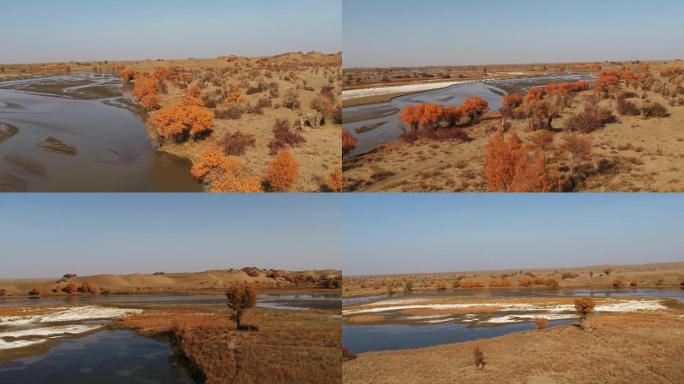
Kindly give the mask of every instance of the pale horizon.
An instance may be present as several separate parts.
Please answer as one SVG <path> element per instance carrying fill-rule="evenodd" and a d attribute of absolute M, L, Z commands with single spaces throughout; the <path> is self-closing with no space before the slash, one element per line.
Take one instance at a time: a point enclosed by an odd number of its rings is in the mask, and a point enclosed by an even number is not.
<path fill-rule="evenodd" d="M 254 267 L 295 271 L 331 269 L 340 269 L 339 228 L 339 205 L 332 195 L 264 194 L 225 195 L 175 194 L 50 194 L 9 194 L 0 199 L 0 232 L 3 238 L 0 279 L 50 278 L 73 272 L 79 275 L 189 272 Z"/>
<path fill-rule="evenodd" d="M 395 194 L 342 196 L 342 264 L 344 276 L 390 275 L 502 270 L 571 268 L 579 266 L 610 265 L 631 265 L 676 262 L 684 262 L 684 240 L 680 233 L 684 223 L 684 196 L 655 194 L 420 194 Z"/>

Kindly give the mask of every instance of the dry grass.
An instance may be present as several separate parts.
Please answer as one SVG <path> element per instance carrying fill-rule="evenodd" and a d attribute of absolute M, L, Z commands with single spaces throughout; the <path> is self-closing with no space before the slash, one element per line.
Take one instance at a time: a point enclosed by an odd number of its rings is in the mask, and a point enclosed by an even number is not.
<path fill-rule="evenodd" d="M 207 307 L 188 309 L 173 309 L 147 310 L 142 314 L 122 319 L 121 326 L 135 329 L 144 334 L 169 338 L 176 353 L 187 359 L 186 364 L 197 379 L 205 379 L 208 384 L 236 383 L 240 384 L 263 383 L 327 383 L 338 382 L 341 374 L 341 347 L 339 314 L 333 311 L 286 311 L 259 309 L 249 310 L 244 319 L 244 323 L 259 326 L 259 331 L 237 331 L 226 310 Z"/>
<path fill-rule="evenodd" d="M 343 363 L 343 383 L 355 383 L 394 384 L 428 382 L 436 384 L 460 382 L 475 383 L 623 383 L 628 382 L 651 383 L 676 383 L 684 381 L 684 371 L 678 357 L 684 353 L 684 319 L 680 310 L 660 313 L 600 315 L 587 320 L 586 330 L 581 330 L 573 326 L 566 326 L 513 334 L 480 341 L 445 345 L 423 349 L 365 353 L 350 361 Z M 486 357 L 486 369 L 480 370 L 473 365 L 473 348 L 478 344 Z"/>

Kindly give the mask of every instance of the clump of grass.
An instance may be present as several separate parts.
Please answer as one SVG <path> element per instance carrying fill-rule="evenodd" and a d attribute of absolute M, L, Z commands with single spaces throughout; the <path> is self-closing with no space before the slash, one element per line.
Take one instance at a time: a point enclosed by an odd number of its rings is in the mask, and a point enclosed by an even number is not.
<path fill-rule="evenodd" d="M 481 350 L 479 345 L 476 345 L 473 350 L 474 357 L 474 361 L 476 368 L 480 369 L 484 369 L 486 363 L 483 352 Z"/>

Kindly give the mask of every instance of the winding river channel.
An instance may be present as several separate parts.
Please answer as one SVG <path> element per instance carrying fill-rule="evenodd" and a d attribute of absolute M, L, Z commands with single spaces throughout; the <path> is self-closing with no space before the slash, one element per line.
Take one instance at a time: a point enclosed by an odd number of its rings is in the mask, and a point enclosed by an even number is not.
<path fill-rule="evenodd" d="M 201 191 L 201 186 L 194 181 L 190 173 L 191 161 L 158 150 L 150 139 L 143 122 L 143 116 L 130 98 L 122 94 L 122 85 L 118 78 L 108 74 L 86 74 L 49 76 L 0 82 L 0 191 L 79 192 L 103 191 L 108 192 L 186 192 Z"/>
<path fill-rule="evenodd" d="M 107 326 L 115 319 L 142 312 L 145 308 L 203 306 L 224 306 L 226 302 L 225 296 L 217 294 L 129 294 L 74 297 L 46 297 L 39 299 L 15 298 L 1 298 L 0 307 L 37 309 L 34 315 L 0 316 L 0 383 L 122 383 L 193 383 L 182 365 L 178 363 L 169 345 L 161 341 L 138 335 L 129 330 L 111 329 Z M 257 307 L 289 311 L 341 309 L 340 294 L 318 293 L 280 292 L 259 294 Z"/>
<path fill-rule="evenodd" d="M 600 300 L 595 312 L 625 312 L 663 309 L 662 299 L 674 299 L 684 303 L 684 290 L 668 289 L 605 289 L 601 290 L 579 289 L 539 290 L 478 289 L 437 292 L 417 292 L 405 295 L 379 295 L 344 299 L 343 312 L 345 319 L 343 326 L 343 345 L 354 353 L 388 350 L 419 348 L 443 344 L 470 341 L 494 337 L 516 332 L 531 330 L 535 328 L 533 320 L 537 318 L 547 319 L 549 328 L 576 321 L 577 317 L 571 304 L 557 304 L 567 297 L 590 296 Z M 349 316 L 366 315 L 382 317 L 366 323 L 349 322 Z"/>
<path fill-rule="evenodd" d="M 489 104 L 490 111 L 501 109 L 501 97 L 509 93 L 518 92 L 524 93 L 529 88 L 555 82 L 593 81 L 593 75 L 588 73 L 564 73 L 544 76 L 464 82 L 442 88 L 420 92 L 393 98 L 390 102 L 377 104 L 356 106 L 343 109 L 343 118 L 344 128 L 352 134 L 357 140 L 356 148 L 346 156 L 353 157 L 369 152 L 375 148 L 395 141 L 404 133 L 403 126 L 400 120 L 400 112 L 405 106 L 428 103 L 436 103 L 444 105 L 461 104 L 466 98 L 478 96 L 486 100 Z"/>

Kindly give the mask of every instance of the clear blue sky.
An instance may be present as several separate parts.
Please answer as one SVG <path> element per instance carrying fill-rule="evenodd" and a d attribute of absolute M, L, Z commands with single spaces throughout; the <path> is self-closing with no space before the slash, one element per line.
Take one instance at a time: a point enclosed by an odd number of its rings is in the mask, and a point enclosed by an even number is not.
<path fill-rule="evenodd" d="M 32 0 L 28 1 L 3 1 L 0 11 L 0 63 L 12 63 L 159 58 L 215 57 L 232 54 L 252 56 L 269 55 L 292 51 L 318 50 L 331 53 L 340 51 L 342 45 L 341 0 L 72 0 Z"/>
<path fill-rule="evenodd" d="M 342 243 L 342 266 L 344 275 L 359 275 L 529 268 L 546 268 L 612 264 L 634 264 L 684 260 L 684 195 L 680 194 L 464 194 L 355 194 L 343 196 Z"/>
<path fill-rule="evenodd" d="M 373 66 L 401 66 L 549 62 L 565 62 L 646 59 L 661 59 L 684 58 L 684 0 L 521 0 L 515 1 L 501 0 L 473 1 L 469 0 L 343 0 L 344 44 L 344 67 Z"/>
<path fill-rule="evenodd" d="M 1 194 L 0 202 L 0 278 L 60 276 L 67 272 L 85 275 L 100 273 L 166 272 L 199 271 L 250 266 L 295 270 L 339 268 L 340 201 L 333 195 L 317 194 L 277 195 L 263 194 L 241 195 L 151 194 Z"/>

